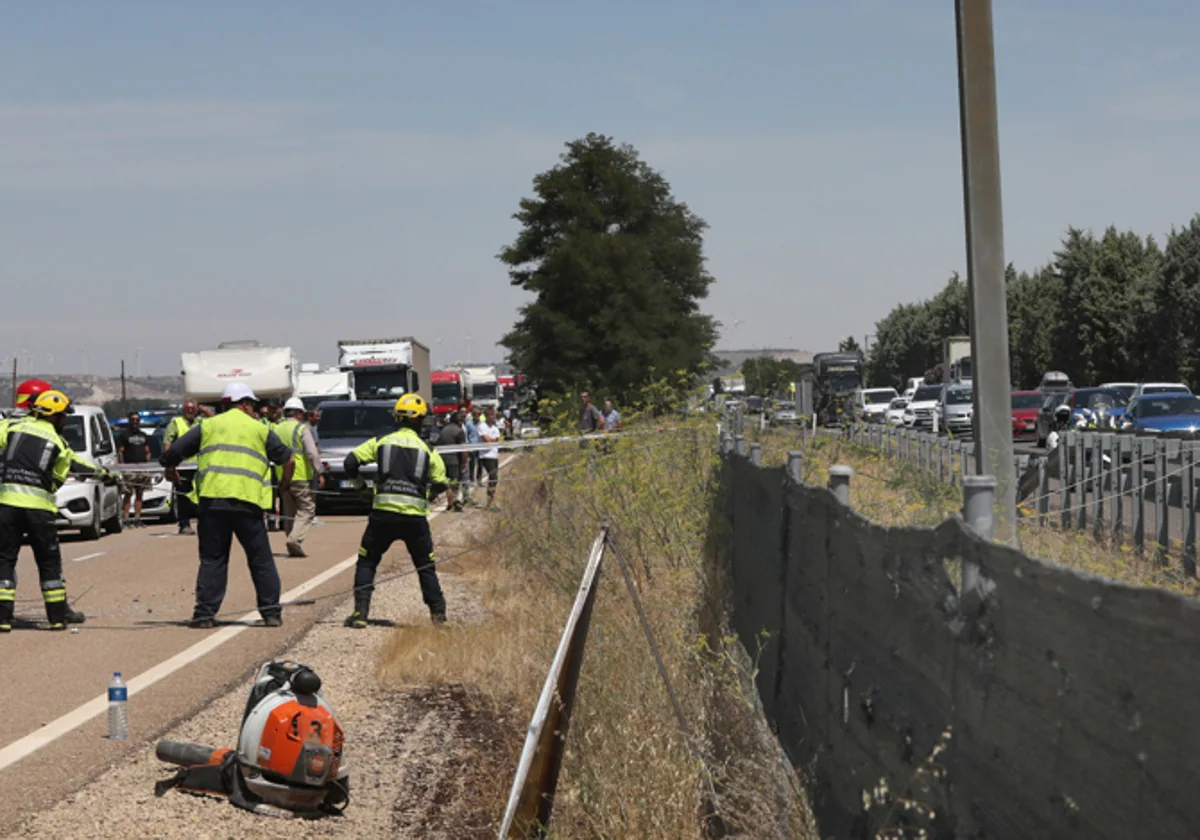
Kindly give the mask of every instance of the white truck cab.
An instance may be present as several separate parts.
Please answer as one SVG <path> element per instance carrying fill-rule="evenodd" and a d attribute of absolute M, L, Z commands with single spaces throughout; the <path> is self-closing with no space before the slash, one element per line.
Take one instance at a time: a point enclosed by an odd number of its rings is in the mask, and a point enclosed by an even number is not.
<path fill-rule="evenodd" d="M 92 540 L 99 539 L 103 532 L 116 533 L 121 530 L 121 502 L 119 489 L 115 486 L 107 486 L 91 478 L 69 477 L 56 494 L 56 502 L 59 508 L 56 524 L 60 531 L 78 529 L 84 539 Z M 96 406 L 74 405 L 74 413 L 67 416 L 62 437 L 75 453 L 101 468 L 112 468 L 117 462 L 116 446 L 108 421 L 102 409 Z"/>

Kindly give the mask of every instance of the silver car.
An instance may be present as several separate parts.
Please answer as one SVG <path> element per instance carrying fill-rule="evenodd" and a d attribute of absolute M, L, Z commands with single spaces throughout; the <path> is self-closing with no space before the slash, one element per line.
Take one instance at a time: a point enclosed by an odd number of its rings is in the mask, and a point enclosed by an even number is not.
<path fill-rule="evenodd" d="M 973 391 L 971 385 L 949 385 L 944 389 L 938 410 L 940 417 L 940 424 L 946 432 L 955 436 L 971 436 L 973 432 Z"/>

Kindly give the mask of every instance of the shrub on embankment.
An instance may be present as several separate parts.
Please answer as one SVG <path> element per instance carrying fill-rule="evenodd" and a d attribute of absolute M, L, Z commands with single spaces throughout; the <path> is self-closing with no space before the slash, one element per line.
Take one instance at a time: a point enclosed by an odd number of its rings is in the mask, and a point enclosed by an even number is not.
<path fill-rule="evenodd" d="M 503 482 L 494 535 L 505 537 L 487 557 L 476 557 L 465 567 L 491 614 L 487 623 L 443 632 L 407 629 L 397 633 L 383 670 L 389 678 L 412 682 L 464 683 L 479 688 L 516 736 L 503 745 L 508 775 L 476 790 L 499 820 L 519 754 L 519 736 L 529 720 L 576 593 L 591 545 L 603 523 L 610 524 L 619 551 L 629 565 L 692 738 L 679 727 L 613 553 L 605 558 L 550 830 L 555 837 L 699 837 L 717 825 L 738 836 L 813 837 L 803 796 L 761 717 L 752 685 L 753 664 L 733 641 L 706 554 L 716 455 L 712 423 L 673 423 L 669 432 L 635 425 L 631 435 L 586 447 L 569 443 L 522 455 Z"/>

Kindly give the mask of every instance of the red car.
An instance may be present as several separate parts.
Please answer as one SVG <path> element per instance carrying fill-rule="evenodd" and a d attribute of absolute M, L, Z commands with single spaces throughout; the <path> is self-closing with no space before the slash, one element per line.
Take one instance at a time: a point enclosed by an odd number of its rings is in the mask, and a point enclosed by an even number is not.
<path fill-rule="evenodd" d="M 1014 391 L 1011 396 L 1012 425 L 1014 441 L 1037 441 L 1037 417 L 1044 400 L 1044 394 L 1040 391 Z"/>

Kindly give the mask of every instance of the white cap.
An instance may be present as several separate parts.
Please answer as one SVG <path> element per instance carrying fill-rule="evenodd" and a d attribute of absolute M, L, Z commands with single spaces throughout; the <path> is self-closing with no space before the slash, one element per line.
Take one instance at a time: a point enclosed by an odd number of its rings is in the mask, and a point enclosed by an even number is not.
<path fill-rule="evenodd" d="M 249 386 L 241 382 L 232 382 L 225 386 L 222 396 L 222 400 L 236 403 L 247 399 L 257 401 L 257 397 Z"/>
<path fill-rule="evenodd" d="M 304 411 L 305 407 L 303 401 L 297 397 L 291 397 L 284 403 L 283 408 L 284 411 L 295 410 Z"/>

